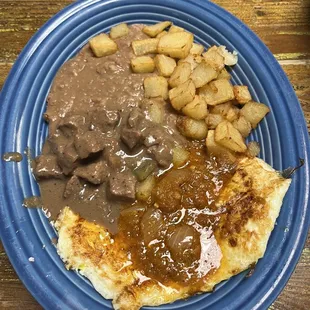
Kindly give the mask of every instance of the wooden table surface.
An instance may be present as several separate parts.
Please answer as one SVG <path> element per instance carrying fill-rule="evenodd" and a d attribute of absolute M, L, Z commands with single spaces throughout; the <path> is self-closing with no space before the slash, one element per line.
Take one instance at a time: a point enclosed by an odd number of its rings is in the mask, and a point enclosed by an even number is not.
<path fill-rule="evenodd" d="M 292 83 L 304 112 L 308 128 L 310 130 L 310 0 L 213 0 L 218 4 L 238 17 L 255 31 L 273 53 L 283 68 Z M 32 35 L 52 16 L 64 7 L 73 2 L 68 0 L 0 0 L 0 90 L 16 58 Z M 291 278 L 285 288 L 270 309 L 285 310 L 310 309 L 310 240 L 309 236 L 299 262 Z M 0 241 L 0 309 L 22 309 L 29 310 L 42 308 L 28 292 L 16 275 L 6 255 Z"/>

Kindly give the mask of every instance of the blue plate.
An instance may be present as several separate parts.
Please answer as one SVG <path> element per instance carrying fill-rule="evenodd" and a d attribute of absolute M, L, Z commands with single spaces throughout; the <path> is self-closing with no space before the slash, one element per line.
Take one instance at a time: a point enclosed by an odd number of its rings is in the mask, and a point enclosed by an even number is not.
<path fill-rule="evenodd" d="M 289 278 L 299 258 L 307 235 L 310 208 L 307 209 L 309 198 L 309 144 L 308 135 L 300 105 L 288 80 L 281 68 L 270 52 L 257 36 L 240 21 L 226 11 L 207 1 L 197 0 L 133 0 L 89 1 L 75 3 L 59 13 L 43 26 L 27 45 L 14 65 L 1 93 L 0 132 L 0 154 L 10 151 L 24 152 L 28 146 L 33 151 L 33 155 L 39 154 L 47 132 L 47 127 L 42 119 L 47 95 L 56 72 L 64 62 L 77 53 L 91 37 L 121 22 L 134 23 L 152 23 L 164 20 L 169 20 L 195 34 L 196 41 L 206 46 L 221 44 L 239 52 L 239 61 L 232 71 L 234 83 L 248 85 L 255 101 L 267 103 L 272 111 L 249 138 L 259 141 L 262 147 L 261 157 L 275 168 L 279 170 L 298 164 L 298 157 L 305 158 L 305 166 L 294 175 L 292 184 L 287 194 L 276 226 L 270 238 L 264 258 L 259 261 L 253 275 L 247 279 L 244 272 L 217 286 L 214 293 L 201 295 L 159 307 L 163 309 L 265 309 L 275 300 Z M 25 158 L 21 163 L 0 163 L 1 178 L 0 183 L 0 224 L 1 238 L 7 253 L 17 273 L 30 292 L 45 309 L 111 309 L 111 303 L 97 294 L 88 281 L 74 272 L 66 271 L 50 240 L 56 234 L 41 210 L 22 208 L 22 202 L 25 197 L 39 194 L 39 189 L 32 177 L 28 162 Z M 28 257 L 34 257 L 35 262 L 29 262 Z"/>

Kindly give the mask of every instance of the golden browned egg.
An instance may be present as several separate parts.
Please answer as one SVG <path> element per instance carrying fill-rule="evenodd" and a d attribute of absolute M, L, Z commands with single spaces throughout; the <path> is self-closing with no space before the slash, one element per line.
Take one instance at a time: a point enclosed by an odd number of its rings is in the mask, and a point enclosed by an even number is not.
<path fill-rule="evenodd" d="M 198 209 L 188 208 L 174 209 L 173 203 L 179 199 L 178 191 L 173 191 L 175 195 L 171 201 L 169 214 L 176 212 L 181 213 L 175 223 L 171 217 L 168 227 L 165 221 L 166 213 L 161 204 L 168 197 L 162 197 L 161 186 L 169 175 L 163 177 L 153 192 L 156 202 L 152 208 L 143 206 L 134 206 L 134 209 L 127 209 L 126 218 L 130 218 L 130 212 L 135 209 L 135 216 L 131 218 L 131 225 L 136 225 L 135 218 L 139 226 L 138 231 L 122 229 L 122 217 L 120 221 L 120 232 L 113 236 L 103 227 L 85 220 L 67 207 L 62 210 L 55 224 L 59 237 L 57 247 L 58 252 L 68 269 L 76 270 L 89 279 L 95 288 L 104 298 L 111 299 L 116 310 L 138 309 L 143 306 L 155 306 L 175 301 L 197 293 L 211 291 L 215 285 L 248 268 L 264 255 L 270 234 L 273 229 L 281 208 L 283 198 L 289 187 L 291 180 L 285 179 L 276 171 L 259 158 L 245 158 L 238 162 L 233 175 L 222 188 L 215 202 L 210 203 L 217 211 L 215 221 L 211 226 L 210 217 L 202 216 L 213 211 L 206 207 Z M 142 265 L 143 255 L 135 252 L 131 249 L 139 249 L 138 244 L 143 238 L 145 255 L 154 251 L 156 242 L 162 245 L 167 255 L 161 255 L 161 263 L 166 256 L 168 268 L 164 268 L 156 259 L 151 259 L 154 268 L 150 270 L 147 264 Z M 180 185 L 182 197 L 189 199 L 197 199 L 186 192 L 186 177 Z M 162 270 L 162 275 L 152 275 L 155 270 Z M 195 219 L 194 224 L 190 225 L 190 219 Z M 192 216 L 197 212 L 200 217 Z M 199 206 L 199 199 L 194 203 Z M 128 243 L 123 242 L 126 236 Z M 187 274 L 180 271 L 188 270 Z M 183 266 L 178 270 L 177 265 Z"/>

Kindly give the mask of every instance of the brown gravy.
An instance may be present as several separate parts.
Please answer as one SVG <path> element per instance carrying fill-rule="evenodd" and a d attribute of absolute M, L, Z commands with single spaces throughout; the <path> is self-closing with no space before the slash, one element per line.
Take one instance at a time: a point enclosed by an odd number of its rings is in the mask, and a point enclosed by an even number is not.
<path fill-rule="evenodd" d="M 3 154 L 2 159 L 7 162 L 18 162 L 22 161 L 23 157 L 22 154 L 21 154 L 17 152 L 8 152 Z"/>

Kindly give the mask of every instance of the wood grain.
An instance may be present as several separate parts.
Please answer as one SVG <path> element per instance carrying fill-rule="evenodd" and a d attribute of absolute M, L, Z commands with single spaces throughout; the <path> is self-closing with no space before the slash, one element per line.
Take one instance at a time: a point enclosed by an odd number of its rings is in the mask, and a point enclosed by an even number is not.
<path fill-rule="evenodd" d="M 290 80 L 298 97 L 305 115 L 309 131 L 310 131 L 310 0 L 234 0 L 214 0 L 214 2 L 238 17 L 257 33 L 279 61 Z M 0 90 L 5 79 L 14 62 L 24 46 L 34 33 L 54 14 L 73 1 L 66 0 L 0 0 Z M 304 310 L 309 309 L 310 299 L 310 239 L 309 236 L 298 264 L 291 278 L 285 288 L 270 309 L 275 310 Z M 0 242 L 0 309 L 22 309 L 33 310 L 42 309 L 26 289 L 16 275 Z"/>

